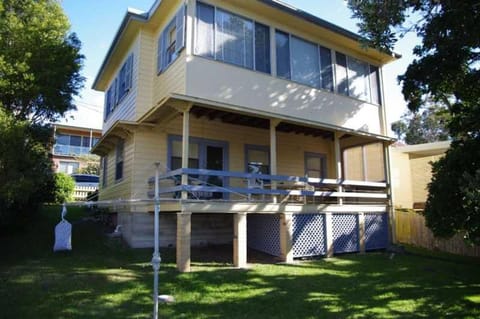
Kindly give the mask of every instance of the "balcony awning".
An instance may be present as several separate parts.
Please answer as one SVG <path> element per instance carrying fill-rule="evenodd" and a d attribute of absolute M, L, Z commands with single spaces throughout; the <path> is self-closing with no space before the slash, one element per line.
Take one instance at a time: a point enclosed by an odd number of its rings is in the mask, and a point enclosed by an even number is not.
<path fill-rule="evenodd" d="M 105 156 L 110 150 L 114 149 L 119 139 L 124 139 L 133 133 L 136 128 L 140 126 L 154 126 L 145 123 L 141 124 L 135 122 L 129 121 L 117 121 L 111 126 L 109 130 L 105 132 L 95 146 L 91 148 L 91 153 L 96 154 L 101 156 Z"/>

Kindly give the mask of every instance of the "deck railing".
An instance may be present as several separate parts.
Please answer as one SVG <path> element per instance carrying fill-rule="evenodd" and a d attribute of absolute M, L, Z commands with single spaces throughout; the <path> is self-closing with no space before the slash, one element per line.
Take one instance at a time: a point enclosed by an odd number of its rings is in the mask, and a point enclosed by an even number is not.
<path fill-rule="evenodd" d="M 159 193 L 162 198 L 180 198 L 181 192 L 187 192 L 190 199 L 200 199 L 207 200 L 211 199 L 238 200 L 247 199 L 251 201 L 271 201 L 274 197 L 280 202 L 291 201 L 309 203 L 323 202 L 328 203 L 337 203 L 339 198 L 345 203 L 387 203 L 387 183 L 329 179 L 297 176 L 277 175 L 258 174 L 230 171 L 223 171 L 203 169 L 181 168 L 169 172 L 160 176 L 160 188 Z M 155 178 L 151 177 L 148 182 L 150 186 L 148 194 L 151 199 L 154 195 L 153 186 Z M 188 184 L 181 185 L 181 175 L 188 175 Z"/>

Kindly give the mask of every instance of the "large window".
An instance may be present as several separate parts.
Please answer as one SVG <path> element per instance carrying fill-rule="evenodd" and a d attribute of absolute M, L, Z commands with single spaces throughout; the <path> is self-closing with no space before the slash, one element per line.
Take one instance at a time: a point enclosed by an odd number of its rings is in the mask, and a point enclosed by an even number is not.
<path fill-rule="evenodd" d="M 332 71 L 331 50 L 295 36 L 293 36 L 281 31 L 276 31 L 276 45 L 277 67 L 277 76 L 317 88 L 322 88 L 333 91 L 333 76 Z"/>
<path fill-rule="evenodd" d="M 157 62 L 157 72 L 160 73 L 166 69 L 179 55 L 179 52 L 184 48 L 185 42 L 185 8 L 186 7 L 182 6 L 167 26 L 162 32 L 160 36 L 158 41 Z"/>
<path fill-rule="evenodd" d="M 377 67 L 364 62 L 341 53 L 337 52 L 336 55 L 336 73 L 337 89 L 338 93 L 346 95 L 365 101 L 377 104 L 381 104 L 380 85 L 379 71 Z"/>
<path fill-rule="evenodd" d="M 197 31 L 195 45 L 195 54 L 206 57 L 247 68 L 267 73 L 270 73 L 270 42 L 269 27 L 254 21 L 212 6 L 199 2 L 197 4 Z"/>
<path fill-rule="evenodd" d="M 115 180 L 117 181 L 123 178 L 124 160 L 124 140 L 120 138 L 116 146 L 116 157 L 115 176 Z"/>
<path fill-rule="evenodd" d="M 327 176 L 326 165 L 326 157 L 324 154 L 312 153 L 307 152 L 306 154 L 305 152 L 305 175 L 309 177 L 318 178 L 324 178 Z"/>
<path fill-rule="evenodd" d="M 104 120 L 106 120 L 116 107 L 127 94 L 130 90 L 132 86 L 133 59 L 133 54 L 130 54 L 124 62 L 116 78 L 112 82 L 111 86 L 110 86 L 105 95 L 105 101 Z"/>

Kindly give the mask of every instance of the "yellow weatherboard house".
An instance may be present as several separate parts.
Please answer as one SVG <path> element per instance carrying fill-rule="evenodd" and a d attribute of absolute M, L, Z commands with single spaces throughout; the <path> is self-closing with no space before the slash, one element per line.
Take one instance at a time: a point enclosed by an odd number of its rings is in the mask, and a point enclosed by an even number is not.
<path fill-rule="evenodd" d="M 157 0 L 148 12 L 127 11 L 93 85 L 94 89 L 105 92 L 104 134 L 92 152 L 102 156 L 100 201 L 123 199 L 124 204 L 111 207 L 117 212 L 123 238 L 133 247 L 153 247 L 153 187 L 154 163 L 159 162 L 161 167 L 160 186 L 161 207 L 160 222 L 160 246 L 177 248 L 177 266 L 181 272 L 190 270 L 190 249 L 194 246 L 232 244 L 234 266 L 245 267 L 247 260 L 247 248 L 264 252 L 288 262 L 298 257 L 321 256 L 386 248 L 389 243 L 390 182 L 387 162 L 390 140 L 387 136 L 381 66 L 399 57 L 375 50 L 362 48 L 358 35 L 278 1 L 202 0 Z M 381 174 L 368 173 L 370 167 L 381 167 Z"/>

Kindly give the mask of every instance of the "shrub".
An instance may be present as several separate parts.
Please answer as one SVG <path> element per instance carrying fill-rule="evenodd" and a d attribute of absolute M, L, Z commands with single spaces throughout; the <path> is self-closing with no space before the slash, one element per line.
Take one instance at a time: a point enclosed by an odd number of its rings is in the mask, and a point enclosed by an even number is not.
<path fill-rule="evenodd" d="M 73 194 L 75 187 L 75 181 L 71 176 L 64 173 L 55 173 L 55 185 L 54 198 L 54 202 L 60 204 L 66 202 L 73 201 Z"/>

